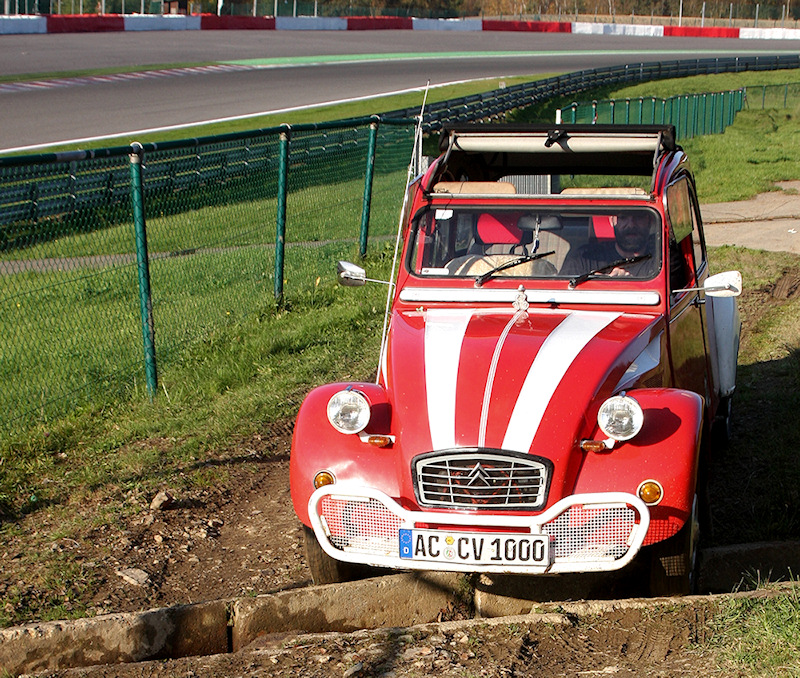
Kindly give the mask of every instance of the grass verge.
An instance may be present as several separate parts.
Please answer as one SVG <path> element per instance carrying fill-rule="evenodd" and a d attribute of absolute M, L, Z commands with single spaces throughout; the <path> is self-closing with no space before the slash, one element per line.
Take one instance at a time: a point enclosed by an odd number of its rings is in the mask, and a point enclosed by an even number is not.
<path fill-rule="evenodd" d="M 719 664 L 719 675 L 755 678 L 779 676 L 793 678 L 800 675 L 800 585 L 795 581 L 788 585 L 765 585 L 762 596 L 734 599 L 722 604 L 710 621 L 711 638 L 703 647 L 715 651 Z"/>

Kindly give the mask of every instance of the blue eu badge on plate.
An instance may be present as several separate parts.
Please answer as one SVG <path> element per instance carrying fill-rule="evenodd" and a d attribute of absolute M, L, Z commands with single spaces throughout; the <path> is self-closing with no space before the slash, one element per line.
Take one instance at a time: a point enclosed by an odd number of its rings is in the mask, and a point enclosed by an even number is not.
<path fill-rule="evenodd" d="M 399 554 L 401 558 L 412 558 L 412 531 L 409 529 L 399 529 Z"/>

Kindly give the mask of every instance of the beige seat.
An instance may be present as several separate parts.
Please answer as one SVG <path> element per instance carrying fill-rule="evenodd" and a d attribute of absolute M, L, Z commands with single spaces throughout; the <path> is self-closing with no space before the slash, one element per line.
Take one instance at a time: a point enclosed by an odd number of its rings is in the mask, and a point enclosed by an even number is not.
<path fill-rule="evenodd" d="M 468 255 L 451 260 L 446 266 L 450 275 L 467 277 L 478 276 L 491 270 L 497 266 L 517 258 L 519 255 L 501 254 L 490 254 L 486 255 Z M 532 277 L 538 277 L 555 275 L 556 271 L 554 264 L 544 259 L 539 259 L 506 269 L 497 273 L 498 276 Z"/>
<path fill-rule="evenodd" d="M 570 250 L 571 246 L 568 240 L 557 233 L 552 231 L 539 231 L 539 238 L 540 243 L 537 252 L 543 252 L 554 251 L 555 254 L 546 257 L 546 261 L 552 263 L 556 270 L 560 270 L 563 263 Z"/>
<path fill-rule="evenodd" d="M 439 182 L 433 186 L 433 193 L 466 194 L 479 194 L 483 195 L 490 194 L 503 195 L 516 193 L 516 189 L 513 184 L 506 182 L 471 182 L 467 181 L 457 182 L 456 181 Z"/>
<path fill-rule="evenodd" d="M 519 224 L 523 228 L 530 231 L 535 231 L 537 217 L 540 221 L 538 234 L 539 244 L 537 252 L 555 251 L 555 254 L 546 257 L 546 261 L 551 263 L 559 270 L 570 249 L 570 243 L 562 234 L 562 223 L 558 216 L 551 214 L 540 215 L 531 214 L 521 217 Z"/>
<path fill-rule="evenodd" d="M 639 196 L 648 195 L 646 191 L 639 187 L 569 187 L 561 190 L 561 195 L 635 195 Z"/>

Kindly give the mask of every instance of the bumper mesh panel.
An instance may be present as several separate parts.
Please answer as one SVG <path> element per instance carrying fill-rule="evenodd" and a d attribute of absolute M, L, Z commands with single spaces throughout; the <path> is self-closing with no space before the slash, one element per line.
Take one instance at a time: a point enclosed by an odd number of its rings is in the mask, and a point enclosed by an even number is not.
<path fill-rule="evenodd" d="M 628 543 L 636 521 L 636 511 L 629 507 L 594 507 L 573 506 L 554 520 L 543 525 L 543 532 L 552 536 L 556 560 L 580 561 L 615 560 L 625 555 L 628 549 Z"/>
<path fill-rule="evenodd" d="M 330 541 L 338 549 L 368 554 L 387 555 L 399 555 L 398 534 L 401 520 L 379 502 L 373 499 L 366 501 L 358 501 L 327 496 L 321 501 L 320 514 L 326 524 L 330 533 Z"/>
<path fill-rule="evenodd" d="M 542 525 L 542 532 L 550 536 L 554 562 L 571 562 L 575 563 L 618 560 L 628 552 L 631 536 L 637 521 L 637 513 L 633 508 L 615 506 L 597 507 L 577 505 L 571 507 L 551 521 Z M 371 499 L 363 501 L 326 495 L 320 503 L 320 516 L 327 527 L 331 544 L 342 551 L 399 557 L 398 532 L 402 521 L 377 500 Z"/>

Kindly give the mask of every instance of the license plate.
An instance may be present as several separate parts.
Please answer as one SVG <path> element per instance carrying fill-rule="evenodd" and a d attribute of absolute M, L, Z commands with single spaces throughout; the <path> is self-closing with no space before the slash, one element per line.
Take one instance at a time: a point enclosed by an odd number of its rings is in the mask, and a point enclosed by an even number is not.
<path fill-rule="evenodd" d="M 499 565 L 548 565 L 550 561 L 549 537 L 542 535 L 450 532 L 437 530 L 409 529 L 399 529 L 400 557 L 404 559 L 437 562 L 448 562 L 466 564 Z"/>

